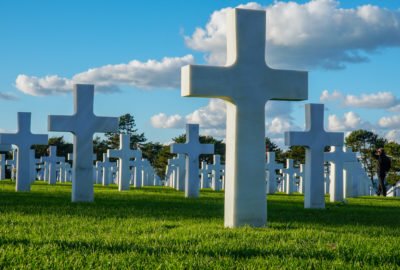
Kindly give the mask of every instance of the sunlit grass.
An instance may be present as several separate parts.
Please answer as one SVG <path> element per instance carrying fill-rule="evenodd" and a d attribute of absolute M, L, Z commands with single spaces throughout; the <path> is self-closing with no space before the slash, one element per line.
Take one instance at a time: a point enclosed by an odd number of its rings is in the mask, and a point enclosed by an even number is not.
<path fill-rule="evenodd" d="M 12 181 L 0 181 L 0 268 L 63 269 L 73 268 L 96 269 L 136 269 L 140 268 L 155 269 L 197 268 L 242 269 L 301 269 L 308 268 L 331 269 L 353 268 L 394 269 L 400 267 L 400 199 L 369 197 L 349 199 L 347 203 L 335 204 L 327 203 L 326 210 L 307 210 L 303 208 L 303 197 L 299 195 L 273 195 L 268 197 L 268 228 L 256 228 L 224 229 L 223 224 L 223 192 L 202 191 L 200 199 L 184 199 L 183 193 L 167 188 L 151 187 L 119 193 L 116 187 L 95 186 L 95 203 L 70 203 L 71 186 L 58 184 L 53 186 L 37 182 L 33 185 L 31 193 L 15 193 Z"/>

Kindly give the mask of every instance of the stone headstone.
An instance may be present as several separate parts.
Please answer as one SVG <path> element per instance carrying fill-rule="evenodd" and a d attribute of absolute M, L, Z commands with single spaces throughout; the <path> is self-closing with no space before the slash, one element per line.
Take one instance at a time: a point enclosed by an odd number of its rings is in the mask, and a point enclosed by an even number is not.
<path fill-rule="evenodd" d="M 210 179 L 209 178 L 209 170 L 207 168 L 207 163 L 206 161 L 202 161 L 201 163 L 201 167 L 199 173 L 200 171 L 200 188 L 202 189 L 209 188 L 210 185 L 209 184 Z"/>
<path fill-rule="evenodd" d="M 34 144 L 47 144 L 48 140 L 48 135 L 37 135 L 31 133 L 31 113 L 19 112 L 18 115 L 18 129 L 17 133 L 13 134 L 0 134 L 0 144 L 11 144 L 16 145 L 17 149 L 18 149 L 17 154 L 16 191 L 30 191 L 30 184 L 31 175 L 29 154 L 31 146 Z"/>
<path fill-rule="evenodd" d="M 72 196 L 72 202 L 91 202 L 94 200 L 93 177 L 93 134 L 99 132 L 116 132 L 118 128 L 118 118 L 112 117 L 96 117 L 93 112 L 94 90 L 94 85 L 88 85 L 78 84 L 73 88 L 74 102 L 74 114 L 71 116 L 49 116 L 48 123 L 48 131 L 71 132 L 73 135 L 73 158 L 74 162 L 73 169 Z"/>
<path fill-rule="evenodd" d="M 227 62 L 225 67 L 189 65 L 182 68 L 181 96 L 194 97 L 219 98 L 226 101 L 227 109 L 226 142 L 226 178 L 224 222 L 226 227 L 237 227 L 245 225 L 258 226 L 265 226 L 267 215 L 265 187 L 265 105 L 268 100 L 307 100 L 308 84 L 307 72 L 287 71 L 272 69 L 267 66 L 265 61 L 266 35 L 266 12 L 257 10 L 233 9 L 227 15 Z"/>
<path fill-rule="evenodd" d="M 5 177 L 6 173 L 5 175 L 6 169 L 6 155 L 4 154 L 0 154 L 0 180 L 2 180 L 6 179 Z"/>
<path fill-rule="evenodd" d="M 220 155 L 213 155 L 213 164 L 209 164 L 208 163 L 207 168 L 211 173 L 211 189 L 215 191 L 219 191 L 221 188 L 220 180 L 221 176 L 221 170 Z"/>

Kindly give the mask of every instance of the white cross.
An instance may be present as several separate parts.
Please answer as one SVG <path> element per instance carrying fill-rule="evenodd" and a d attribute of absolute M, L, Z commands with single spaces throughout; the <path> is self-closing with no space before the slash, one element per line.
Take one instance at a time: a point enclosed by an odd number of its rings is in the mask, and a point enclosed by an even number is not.
<path fill-rule="evenodd" d="M 345 162 L 343 168 L 344 169 L 343 174 L 344 197 L 345 198 L 349 198 L 357 196 L 358 192 L 358 188 L 359 182 L 358 180 L 357 169 L 356 167 L 359 166 L 358 161 L 356 156 L 356 152 L 353 152 L 351 148 L 346 146 L 345 151 L 349 156 L 348 156 L 351 161 Z"/>
<path fill-rule="evenodd" d="M 17 155 L 17 162 L 16 191 L 30 191 L 30 180 L 31 172 L 30 167 L 29 150 L 33 144 L 48 144 L 48 135 L 39 135 L 31 133 L 31 113 L 19 112 L 18 115 L 18 129 L 17 133 L 13 134 L 0 134 L 0 144 L 14 144 L 18 148 Z"/>
<path fill-rule="evenodd" d="M 308 84 L 307 72 L 285 71 L 272 69 L 267 66 L 265 61 L 266 23 L 266 12 L 262 11 L 239 9 L 233 9 L 227 15 L 227 62 L 225 67 L 219 67 L 190 65 L 182 68 L 181 89 L 181 95 L 188 97 L 206 97 L 225 99 L 227 107 L 226 142 L 226 178 L 224 222 L 226 227 L 236 227 L 244 225 L 261 226 L 266 225 L 265 162 L 265 105 L 268 100 L 307 100 Z"/>
<path fill-rule="evenodd" d="M 353 153 L 347 153 L 343 151 L 343 147 L 339 147 L 331 146 L 330 152 L 324 153 L 324 160 L 330 162 L 331 165 L 330 170 L 330 202 L 338 202 L 343 201 L 344 197 L 343 176 L 343 170 L 345 162 L 351 162 L 353 159 Z"/>
<path fill-rule="evenodd" d="M 324 150 L 325 146 L 343 146 L 344 134 L 335 132 L 326 132 L 324 129 L 324 104 L 305 104 L 305 122 L 306 126 L 305 131 L 299 132 L 293 131 L 289 132 L 285 132 L 285 145 L 289 146 L 300 145 L 306 147 L 305 177 L 304 206 L 306 208 L 325 208 L 324 185 Z"/>
<path fill-rule="evenodd" d="M 209 170 L 207 169 L 207 165 L 206 161 L 202 161 L 201 164 L 201 168 L 199 172 L 200 172 L 200 188 L 202 189 L 209 188 L 209 176 L 208 178 Z"/>
<path fill-rule="evenodd" d="M 186 124 L 186 143 L 182 144 L 175 143 L 171 145 L 171 153 L 177 153 L 186 154 L 186 162 L 185 193 L 185 197 L 191 197 L 195 198 L 199 196 L 199 156 L 202 154 L 210 154 L 214 153 L 214 144 L 201 144 L 199 141 L 199 124 Z"/>
<path fill-rule="evenodd" d="M 135 151 L 130 148 L 130 135 L 126 134 L 120 134 L 120 143 L 119 150 L 117 150 L 109 149 L 107 152 L 107 156 L 113 158 L 118 158 L 119 160 L 119 191 L 128 190 L 129 190 L 130 186 L 130 179 L 129 160 L 134 157 L 134 152 Z"/>
<path fill-rule="evenodd" d="M 57 153 L 57 147 L 55 146 L 49 146 L 48 151 L 49 155 L 47 156 L 41 157 L 41 162 L 46 162 L 48 166 L 49 180 L 49 184 L 53 184 L 52 185 L 56 184 L 56 171 L 57 163 L 65 161 L 65 158 L 63 157 L 58 157 L 56 151 Z"/>
<path fill-rule="evenodd" d="M 174 188 L 180 191 L 185 191 L 185 172 L 186 174 L 185 167 L 186 159 L 184 154 L 179 154 L 170 161 L 170 165 L 173 166 L 174 172 L 173 171 L 174 178 L 173 179 Z"/>
<path fill-rule="evenodd" d="M 5 179 L 6 163 L 6 155 L 4 154 L 0 154 L 0 180 L 4 180 Z"/>
<path fill-rule="evenodd" d="M 295 168 L 293 159 L 287 159 L 286 162 L 286 168 L 280 170 L 281 174 L 282 172 L 284 176 L 284 183 L 286 184 L 285 189 L 287 194 L 292 194 L 295 190 L 295 179 L 294 174 L 298 172 L 298 168 Z"/>
<path fill-rule="evenodd" d="M 207 167 L 207 171 L 208 169 L 211 173 L 211 189 L 215 191 L 221 190 L 220 189 L 220 181 L 221 173 L 220 175 L 221 170 L 220 155 L 213 155 L 213 164 L 208 164 Z"/>
<path fill-rule="evenodd" d="M 142 172 L 141 174 L 143 164 L 142 163 L 142 151 L 139 149 L 135 150 L 133 150 L 133 154 L 134 160 L 132 163 L 134 172 L 133 179 L 133 183 L 135 188 L 139 188 L 141 187 L 142 177 Z"/>
<path fill-rule="evenodd" d="M 268 171 L 267 174 L 267 194 L 272 194 L 276 192 L 277 188 L 277 181 L 276 170 L 280 170 L 283 169 L 283 164 L 278 163 L 274 160 L 276 160 L 275 156 L 275 152 L 267 152 L 267 161 L 265 165 L 265 169 Z"/>
<path fill-rule="evenodd" d="M 107 186 L 111 183 L 112 177 L 112 173 L 111 168 L 112 168 L 117 165 L 116 164 L 115 162 L 110 162 L 109 159 L 106 154 L 103 154 L 103 160 L 101 165 L 102 165 L 103 170 L 102 175 L 103 179 L 102 180 L 102 184 L 103 186 Z"/>
<path fill-rule="evenodd" d="M 90 202 L 94 200 L 93 180 L 93 162 L 92 158 L 93 148 L 93 135 L 97 132 L 115 132 L 118 128 L 118 118 L 112 117 L 96 117 L 93 112 L 94 90 L 94 86 L 78 84 L 73 88 L 74 102 L 74 114 L 71 116 L 54 116 L 50 115 L 48 121 L 48 131 L 70 132 L 73 133 L 74 142 L 73 151 L 73 157 L 74 163 L 73 170 L 72 193 L 72 202 Z"/>
<path fill-rule="evenodd" d="M 298 190 L 299 193 L 304 194 L 304 186 L 305 170 L 305 166 L 304 164 L 300 164 L 299 169 L 299 171 L 294 174 L 295 177 L 299 179 Z"/>

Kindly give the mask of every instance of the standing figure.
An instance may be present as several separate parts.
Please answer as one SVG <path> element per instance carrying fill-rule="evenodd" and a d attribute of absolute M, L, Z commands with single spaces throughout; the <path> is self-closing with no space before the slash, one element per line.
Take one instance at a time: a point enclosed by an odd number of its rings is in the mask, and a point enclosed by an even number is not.
<path fill-rule="evenodd" d="M 380 148 L 379 147 L 374 155 L 373 155 L 377 161 L 377 173 L 379 181 L 377 195 L 380 196 L 381 194 L 386 197 L 386 192 L 387 194 L 385 183 L 385 179 L 387 174 L 390 169 L 391 165 L 391 161 L 389 157 L 387 157 L 384 151 L 384 149 Z"/>

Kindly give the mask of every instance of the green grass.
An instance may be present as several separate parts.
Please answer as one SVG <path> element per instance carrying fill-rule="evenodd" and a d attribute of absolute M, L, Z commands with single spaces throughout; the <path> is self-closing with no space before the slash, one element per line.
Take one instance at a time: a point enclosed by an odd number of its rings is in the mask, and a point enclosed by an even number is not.
<path fill-rule="evenodd" d="M 400 269 L 400 200 L 391 198 L 366 197 L 348 200 L 346 204 L 327 204 L 327 210 L 303 210 L 303 197 L 299 195 L 273 195 L 268 197 L 268 228 L 256 228 L 224 229 L 223 224 L 223 192 L 202 191 L 200 199 L 183 199 L 183 193 L 167 188 L 151 187 L 121 193 L 114 187 L 95 186 L 95 203 L 70 203 L 71 185 L 58 184 L 54 186 L 35 182 L 30 193 L 14 193 L 14 184 L 9 181 L 0 181 L 0 269 L 175 269 L 344 269 Z"/>

